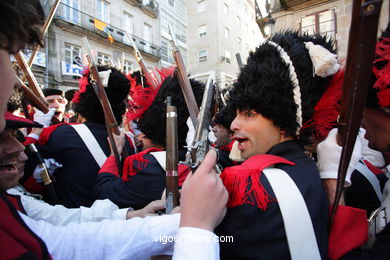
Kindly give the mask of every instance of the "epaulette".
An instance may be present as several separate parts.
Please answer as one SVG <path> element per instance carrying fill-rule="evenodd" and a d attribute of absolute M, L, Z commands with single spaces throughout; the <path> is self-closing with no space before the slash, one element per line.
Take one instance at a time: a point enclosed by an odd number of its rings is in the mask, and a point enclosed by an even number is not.
<path fill-rule="evenodd" d="M 255 155 L 246 160 L 240 165 L 225 168 L 220 176 L 229 194 L 229 198 L 227 207 L 231 208 L 246 204 L 254 205 L 263 210 L 267 208 L 268 203 L 275 200 L 267 192 L 260 181 L 260 176 L 265 168 L 275 164 L 279 164 L 296 165 L 293 162 L 278 156 L 267 154 L 262 154 L 258 155 Z"/>

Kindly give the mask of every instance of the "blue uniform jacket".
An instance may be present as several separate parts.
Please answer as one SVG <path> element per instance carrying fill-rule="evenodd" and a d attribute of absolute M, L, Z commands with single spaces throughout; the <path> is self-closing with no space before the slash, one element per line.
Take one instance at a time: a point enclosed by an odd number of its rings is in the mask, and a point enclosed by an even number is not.
<path fill-rule="evenodd" d="M 220 243 L 220 249 L 221 259 L 290 259 L 290 255 L 280 209 L 276 201 L 271 201 L 264 212 L 256 206 L 246 204 L 233 208 L 229 208 L 223 222 L 219 225 L 215 231 L 218 236 L 233 236 L 233 242 Z M 282 164 L 275 165 L 281 169 L 288 173 L 294 181 L 301 192 L 306 203 L 314 228 L 320 253 L 322 258 L 326 259 L 327 254 L 328 236 L 328 201 L 320 179 L 319 172 L 315 162 L 307 157 L 302 149 L 296 141 L 286 141 L 271 148 L 268 154 L 277 155 L 295 163 L 293 166 Z M 276 198 L 266 177 L 262 174 L 260 178 L 261 183 L 271 197 Z"/>

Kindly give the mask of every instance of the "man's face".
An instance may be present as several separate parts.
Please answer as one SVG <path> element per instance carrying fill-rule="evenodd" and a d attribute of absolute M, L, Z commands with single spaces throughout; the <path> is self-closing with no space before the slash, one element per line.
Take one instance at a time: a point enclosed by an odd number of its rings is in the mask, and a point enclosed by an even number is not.
<path fill-rule="evenodd" d="M 65 108 L 67 104 L 68 103 L 66 99 L 60 95 L 51 95 L 44 98 L 46 99 L 46 100 L 49 105 L 49 108 L 56 108 L 55 116 L 61 121 L 62 121 L 65 110 Z"/>
<path fill-rule="evenodd" d="M 0 76 L 1 80 L 0 87 L 0 133 L 4 130 L 5 126 L 4 113 L 5 113 L 8 100 L 10 98 L 13 88 L 17 83 L 15 72 L 13 69 L 12 64 L 10 61 L 10 56 L 8 52 L 4 50 L 0 50 Z"/>
<path fill-rule="evenodd" d="M 0 135 L 0 190 L 5 190 L 15 186 L 23 175 L 24 171 L 24 165 L 27 158 L 26 154 L 24 152 L 24 146 L 18 141 L 14 138 L 14 131 L 8 130 L 4 130 Z"/>
<path fill-rule="evenodd" d="M 387 113 L 380 109 L 374 109 L 365 107 L 363 117 L 362 126 L 366 129 L 366 133 L 364 137 L 369 141 L 368 146 L 372 149 L 382 152 L 390 152 L 390 114 Z"/>
<path fill-rule="evenodd" d="M 272 121 L 264 117 L 260 114 L 252 110 L 247 110 L 245 111 L 237 111 L 237 114 L 231 125 L 231 130 L 235 132 L 233 138 L 238 141 L 238 148 L 241 152 L 241 158 L 247 159 L 253 155 L 262 154 L 266 153 L 270 148 L 279 143 L 283 141 L 284 137 L 280 128 L 274 125 Z"/>
<path fill-rule="evenodd" d="M 216 138 L 216 140 L 214 143 L 217 149 L 218 148 L 223 147 L 231 142 L 232 136 L 230 132 L 230 131 L 220 124 L 217 123 L 212 129 Z"/>

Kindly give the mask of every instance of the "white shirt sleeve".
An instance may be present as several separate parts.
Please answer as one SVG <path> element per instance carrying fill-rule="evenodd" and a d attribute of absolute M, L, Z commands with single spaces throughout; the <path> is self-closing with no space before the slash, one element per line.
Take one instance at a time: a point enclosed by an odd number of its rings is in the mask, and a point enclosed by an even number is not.
<path fill-rule="evenodd" d="M 195 259 L 193 260 L 202 259 L 215 260 L 219 259 L 219 248 L 218 237 L 214 233 L 204 229 L 188 227 L 181 227 L 177 233 L 175 240 L 173 260 L 182 260 L 180 259 L 190 260 Z"/>
<path fill-rule="evenodd" d="M 19 195 L 21 198 L 21 202 L 28 216 L 33 219 L 38 220 L 44 220 L 47 222 L 57 226 L 65 225 L 73 222 L 77 223 L 84 222 L 97 222 L 106 219 L 126 219 L 126 214 L 128 209 L 120 209 L 108 199 L 104 200 L 97 200 L 90 208 L 82 207 L 69 209 L 61 205 L 57 205 L 53 206 L 41 200 L 39 200 L 31 196 L 26 195 L 14 188 L 7 190 L 8 194 Z"/>
<path fill-rule="evenodd" d="M 29 228 L 39 236 L 45 242 L 50 253 L 53 259 L 146 259 L 154 255 L 171 255 L 173 252 L 173 242 L 166 241 L 166 243 L 158 238 L 165 237 L 174 237 L 179 227 L 180 218 L 180 214 L 157 216 L 142 218 L 133 218 L 129 220 L 104 220 L 100 222 L 94 222 L 72 223 L 66 226 L 55 226 L 44 221 L 36 221 L 19 212 L 19 213 Z"/>

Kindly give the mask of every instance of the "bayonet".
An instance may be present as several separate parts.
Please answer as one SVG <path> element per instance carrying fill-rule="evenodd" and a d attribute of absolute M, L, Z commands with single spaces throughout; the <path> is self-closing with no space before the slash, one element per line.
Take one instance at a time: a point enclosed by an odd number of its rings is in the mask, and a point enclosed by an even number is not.
<path fill-rule="evenodd" d="M 141 69 L 142 75 L 146 77 L 147 83 L 155 89 L 158 87 L 158 83 L 156 81 L 152 76 L 146 66 L 143 60 L 143 58 L 136 44 L 131 36 L 126 32 L 125 33 L 125 34 L 128 39 L 129 40 L 134 51 L 134 55 Z"/>

